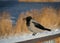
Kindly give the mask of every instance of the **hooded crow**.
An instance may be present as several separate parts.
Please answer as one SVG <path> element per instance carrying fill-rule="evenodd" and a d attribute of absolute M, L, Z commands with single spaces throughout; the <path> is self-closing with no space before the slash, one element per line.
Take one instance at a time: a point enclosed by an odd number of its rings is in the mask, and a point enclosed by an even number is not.
<path fill-rule="evenodd" d="M 47 31 L 51 31 L 51 30 L 46 28 L 37 22 L 30 16 L 27 17 L 22 20 L 26 20 L 26 26 L 28 27 L 28 31 L 29 29 L 32 33 L 33 31 L 33 35 L 38 34 L 36 33 L 41 32 L 46 30 Z"/>

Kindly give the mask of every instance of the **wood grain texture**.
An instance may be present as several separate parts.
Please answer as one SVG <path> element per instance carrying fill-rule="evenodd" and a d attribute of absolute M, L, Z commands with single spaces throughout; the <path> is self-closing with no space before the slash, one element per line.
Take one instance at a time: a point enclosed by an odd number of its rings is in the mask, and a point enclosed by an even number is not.
<path fill-rule="evenodd" d="M 59 37 L 55 39 L 55 43 L 60 43 L 60 37 Z"/>
<path fill-rule="evenodd" d="M 36 43 L 43 43 L 41 41 L 37 41 Z"/>

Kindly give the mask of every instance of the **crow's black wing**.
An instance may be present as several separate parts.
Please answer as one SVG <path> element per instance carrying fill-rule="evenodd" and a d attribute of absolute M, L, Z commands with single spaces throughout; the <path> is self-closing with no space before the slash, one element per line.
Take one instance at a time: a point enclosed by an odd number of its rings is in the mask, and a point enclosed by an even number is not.
<path fill-rule="evenodd" d="M 51 30 L 46 28 L 40 24 L 35 22 L 32 22 L 35 26 L 36 27 L 39 29 L 51 31 Z"/>
<path fill-rule="evenodd" d="M 35 22 L 31 22 L 35 25 L 35 27 L 42 29 L 45 28 L 40 24 Z"/>

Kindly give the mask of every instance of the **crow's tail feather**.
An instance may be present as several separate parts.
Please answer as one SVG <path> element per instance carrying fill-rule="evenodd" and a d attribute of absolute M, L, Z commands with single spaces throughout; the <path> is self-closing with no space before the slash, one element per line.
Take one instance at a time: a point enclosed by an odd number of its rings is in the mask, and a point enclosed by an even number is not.
<path fill-rule="evenodd" d="M 44 30 L 51 31 L 51 29 L 44 28 L 46 29 Z"/>

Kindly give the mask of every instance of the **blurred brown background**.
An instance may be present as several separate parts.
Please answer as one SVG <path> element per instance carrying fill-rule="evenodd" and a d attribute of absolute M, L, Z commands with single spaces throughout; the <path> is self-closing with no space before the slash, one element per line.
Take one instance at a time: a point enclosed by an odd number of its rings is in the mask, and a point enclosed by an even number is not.
<path fill-rule="evenodd" d="M 1 16 L 0 21 L 0 36 L 4 36 L 15 35 L 22 35 L 26 33 L 28 34 L 31 33 L 28 29 L 26 25 L 26 22 L 24 21 L 23 20 L 24 17 L 31 16 L 38 22 L 43 25 L 43 26 L 48 28 L 51 29 L 57 29 L 58 28 L 59 30 L 60 26 L 60 9 L 58 10 L 55 9 L 51 7 L 47 8 L 49 7 L 45 7 L 41 9 L 42 10 L 35 9 L 28 11 L 24 12 L 26 13 L 23 12 L 19 15 L 15 26 L 13 26 L 10 18 L 10 13 L 3 11 L 0 15 Z M 5 16 L 5 14 L 6 14 L 6 15 Z"/>
<path fill-rule="evenodd" d="M 56 9 L 51 7 L 47 8 L 49 7 L 45 7 L 40 10 L 36 9 L 29 10 L 31 11 L 26 11 L 25 13 L 23 12 L 19 14 L 17 21 L 15 26 L 11 25 L 13 24 L 11 21 L 11 17 L 10 19 L 11 16 L 9 12 L 4 11 L 0 13 L 0 37 L 14 36 L 16 36 L 23 35 L 27 33 L 27 34 L 31 33 L 27 28 L 26 24 L 25 23 L 27 22 L 23 21 L 23 18 L 27 16 L 31 16 L 37 21 L 45 27 L 52 29 L 60 28 L 60 9 Z M 60 0 L 48 0 L 50 1 L 46 0 L 36 0 L 38 1 L 34 0 L 19 0 L 19 2 L 23 2 L 21 1 L 26 2 L 24 1 L 29 2 L 55 2 L 53 1 L 57 2 Z M 55 43 L 60 43 L 60 36 L 59 38 L 53 39 L 51 39 L 55 41 Z M 39 41 L 38 41 L 35 43 L 43 43 Z M 46 43 L 51 43 L 49 41 Z"/>

